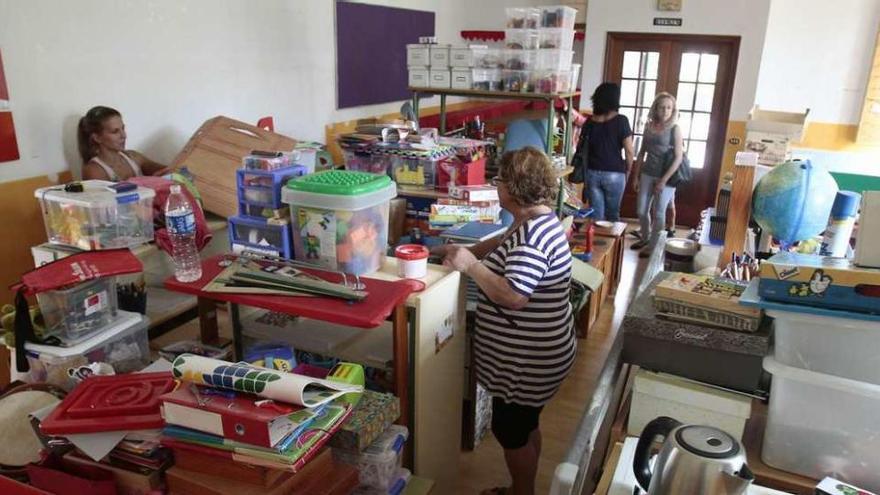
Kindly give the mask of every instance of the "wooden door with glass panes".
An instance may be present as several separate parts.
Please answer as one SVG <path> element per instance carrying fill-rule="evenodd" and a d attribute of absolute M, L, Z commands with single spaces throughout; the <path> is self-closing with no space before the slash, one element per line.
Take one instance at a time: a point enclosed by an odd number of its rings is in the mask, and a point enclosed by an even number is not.
<path fill-rule="evenodd" d="M 621 113 L 629 119 L 634 132 L 634 148 L 638 152 L 650 108 L 656 94 L 664 91 L 676 96 L 679 113 L 678 123 L 682 131 L 685 151 L 689 158 L 694 177 L 691 182 L 676 189 L 677 225 L 695 226 L 699 221 L 701 211 L 714 203 L 720 170 L 739 47 L 739 37 L 690 35 L 674 35 L 639 33 L 609 33 L 605 64 L 605 79 L 621 85 Z M 623 198 L 622 216 L 636 217 L 636 196 L 630 179 Z"/>

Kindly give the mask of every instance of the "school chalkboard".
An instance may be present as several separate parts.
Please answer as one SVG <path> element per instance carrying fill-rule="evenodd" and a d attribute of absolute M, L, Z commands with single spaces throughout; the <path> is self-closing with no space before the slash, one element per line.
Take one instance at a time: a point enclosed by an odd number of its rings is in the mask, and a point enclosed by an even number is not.
<path fill-rule="evenodd" d="M 404 100 L 411 96 L 407 89 L 406 44 L 418 43 L 421 36 L 435 36 L 435 14 L 431 12 L 341 1 L 336 1 L 336 12 L 337 109 L 359 106 Z"/>

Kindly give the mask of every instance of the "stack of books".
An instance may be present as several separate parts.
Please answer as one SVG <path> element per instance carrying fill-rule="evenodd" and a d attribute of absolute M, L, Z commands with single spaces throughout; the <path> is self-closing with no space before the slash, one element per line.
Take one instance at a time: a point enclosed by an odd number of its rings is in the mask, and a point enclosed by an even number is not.
<path fill-rule="evenodd" d="M 461 223 L 476 222 L 495 224 L 499 223 L 501 208 L 496 187 L 488 185 L 479 185 L 475 186 L 454 186 L 449 188 L 449 198 L 439 198 L 436 203 L 432 205 L 429 220 L 430 230 L 435 232 L 444 230 Z"/>

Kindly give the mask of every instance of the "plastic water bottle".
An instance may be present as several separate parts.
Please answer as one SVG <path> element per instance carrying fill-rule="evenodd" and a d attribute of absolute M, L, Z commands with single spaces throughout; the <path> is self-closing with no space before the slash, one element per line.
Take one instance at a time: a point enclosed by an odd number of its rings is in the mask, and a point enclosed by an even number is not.
<path fill-rule="evenodd" d="M 180 282 L 192 282 L 201 278 L 202 272 L 200 258 L 195 242 L 195 235 L 196 231 L 195 220 L 192 206 L 186 196 L 181 193 L 181 188 L 180 184 L 173 184 L 170 189 L 171 193 L 166 200 L 165 209 L 166 226 L 172 245 L 172 258 L 174 266 L 174 276 Z"/>

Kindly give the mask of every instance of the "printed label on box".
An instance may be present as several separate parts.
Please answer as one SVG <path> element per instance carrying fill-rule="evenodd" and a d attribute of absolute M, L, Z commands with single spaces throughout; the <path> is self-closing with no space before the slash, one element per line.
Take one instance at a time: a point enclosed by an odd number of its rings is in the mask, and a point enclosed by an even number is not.
<path fill-rule="evenodd" d="M 102 291 L 100 292 L 88 297 L 84 301 L 84 312 L 85 316 L 89 316 L 106 308 L 108 304 L 108 296 L 107 291 Z"/>
<path fill-rule="evenodd" d="M 328 210 L 305 208 L 299 208 L 297 228 L 299 229 L 302 238 L 305 260 L 318 260 L 326 266 L 335 266 L 337 262 L 336 242 L 337 238 L 337 226 L 336 211 Z"/>

